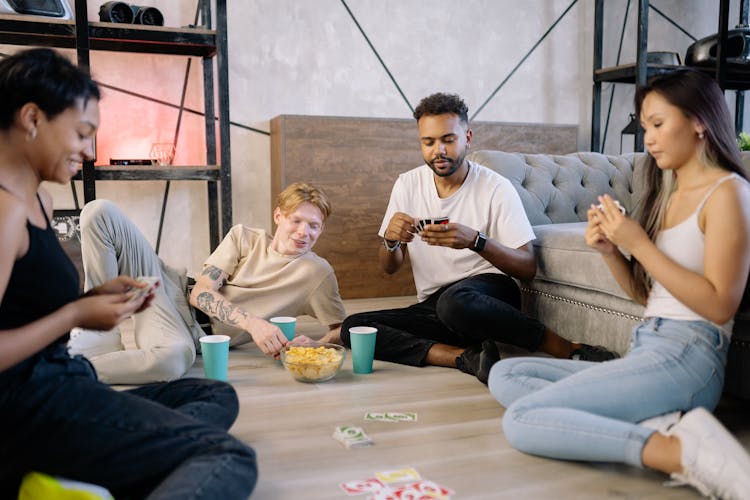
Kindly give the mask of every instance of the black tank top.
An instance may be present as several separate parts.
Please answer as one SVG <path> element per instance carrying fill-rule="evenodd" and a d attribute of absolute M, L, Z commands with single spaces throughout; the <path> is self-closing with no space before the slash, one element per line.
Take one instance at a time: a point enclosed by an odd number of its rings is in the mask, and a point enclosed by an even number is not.
<path fill-rule="evenodd" d="M 15 262 L 4 295 L 0 304 L 0 329 L 10 329 L 30 323 L 53 312 L 66 304 L 79 298 L 79 280 L 78 273 L 74 265 L 62 248 L 42 204 L 38 194 L 36 195 L 45 218 L 46 228 L 42 229 L 33 225 L 28 220 L 26 225 L 29 236 L 29 247 L 27 253 Z M 48 348 L 57 348 L 56 344 L 65 342 L 68 336 L 62 336 Z M 26 365 L 33 360 L 33 356 L 19 365 Z M 16 371 L 17 366 L 6 371 Z"/>

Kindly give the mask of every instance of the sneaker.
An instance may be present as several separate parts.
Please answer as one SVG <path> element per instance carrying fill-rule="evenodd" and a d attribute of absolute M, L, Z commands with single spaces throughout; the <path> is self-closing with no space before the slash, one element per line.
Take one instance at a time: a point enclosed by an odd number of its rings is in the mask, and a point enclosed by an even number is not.
<path fill-rule="evenodd" d="M 570 359 L 577 360 L 600 362 L 619 358 L 620 355 L 601 346 L 593 346 L 585 344 L 581 344 L 580 347 L 572 351 L 569 356 Z"/>
<path fill-rule="evenodd" d="M 456 358 L 456 367 L 465 373 L 476 376 L 480 381 L 486 385 L 487 383 L 490 370 L 495 363 L 500 360 L 499 352 L 494 341 L 488 339 L 479 344 L 475 344 L 467 347 L 461 355 Z"/>
<path fill-rule="evenodd" d="M 481 343 L 482 349 L 479 358 L 479 364 L 476 376 L 483 384 L 487 385 L 490 371 L 493 365 L 500 360 L 500 356 L 496 342 L 490 339 L 487 339 Z"/>
<path fill-rule="evenodd" d="M 120 332 L 117 327 L 107 331 L 89 330 L 76 327 L 71 330 L 68 345 L 68 350 L 70 355 L 81 355 L 89 359 L 98 356 L 112 352 L 125 350 L 125 348 L 122 342 Z"/>
<path fill-rule="evenodd" d="M 740 443 L 734 438 L 712 414 L 702 407 L 698 407 L 686 414 L 667 434 L 679 437 L 682 449 L 681 458 L 683 472 L 670 474 L 674 485 L 692 485 L 704 495 L 723 499 L 740 500 L 750 500 L 750 456 Z"/>
<path fill-rule="evenodd" d="M 665 434 L 668 432 L 671 427 L 679 421 L 682 415 L 683 414 L 679 411 L 668 413 L 652 417 L 639 422 L 638 425 L 653 429 Z"/>
<path fill-rule="evenodd" d="M 466 348 L 462 354 L 455 359 L 456 367 L 461 371 L 470 375 L 475 375 L 479 365 L 479 357 L 482 350 L 482 344 L 474 344 Z"/>

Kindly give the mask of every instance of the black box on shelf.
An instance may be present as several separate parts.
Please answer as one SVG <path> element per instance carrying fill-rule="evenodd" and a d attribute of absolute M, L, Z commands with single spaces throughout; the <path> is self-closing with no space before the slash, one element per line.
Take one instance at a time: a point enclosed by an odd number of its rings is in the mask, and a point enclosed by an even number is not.
<path fill-rule="evenodd" d="M 150 166 L 155 163 L 150 159 L 115 159 L 111 158 L 109 162 L 110 165 L 127 166 L 143 166 L 145 165 Z"/>

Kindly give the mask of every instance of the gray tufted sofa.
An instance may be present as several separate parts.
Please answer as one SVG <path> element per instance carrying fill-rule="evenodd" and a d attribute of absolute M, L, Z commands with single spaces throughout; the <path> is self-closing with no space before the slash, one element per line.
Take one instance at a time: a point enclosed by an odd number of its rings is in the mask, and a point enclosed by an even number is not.
<path fill-rule="evenodd" d="M 521 284 L 524 311 L 542 321 L 549 327 L 569 339 L 607 347 L 621 353 L 627 352 L 632 327 L 642 320 L 643 307 L 629 299 L 614 279 L 598 253 L 585 244 L 584 239 L 588 207 L 602 194 L 606 193 L 619 200 L 630 214 L 638 201 L 639 170 L 633 164 L 641 159 L 642 155 L 609 156 L 588 152 L 563 155 L 524 154 L 485 150 L 472 152 L 467 158 L 493 169 L 510 180 L 518 192 L 537 237 L 534 244 L 538 265 L 536 278 Z M 726 393 L 750 399 L 750 315 L 741 312 L 736 318 L 725 384 Z"/>

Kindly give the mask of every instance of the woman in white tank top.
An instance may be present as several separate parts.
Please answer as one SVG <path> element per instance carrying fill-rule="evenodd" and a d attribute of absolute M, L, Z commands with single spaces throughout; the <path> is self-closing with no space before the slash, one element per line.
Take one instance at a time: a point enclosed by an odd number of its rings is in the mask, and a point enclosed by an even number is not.
<path fill-rule="evenodd" d="M 710 413 L 719 401 L 733 319 L 740 305 L 750 269 L 750 191 L 736 143 L 731 118 L 719 86 L 709 77 L 694 70 L 684 70 L 655 78 L 636 94 L 636 108 L 645 132 L 644 194 L 634 219 L 622 214 L 608 195 L 600 197 L 602 208 L 590 207 L 586 243 L 599 251 L 621 287 L 635 300 L 646 305 L 645 321 L 634 329 L 629 353 L 624 358 L 599 364 L 578 361 L 537 358 L 512 358 L 498 362 L 490 373 L 489 386 L 494 396 L 507 408 L 502 424 L 507 438 L 514 447 L 528 453 L 562 459 L 628 463 L 665 472 L 680 484 L 689 484 L 706 495 L 735 499 L 750 499 L 750 455 Z"/>

